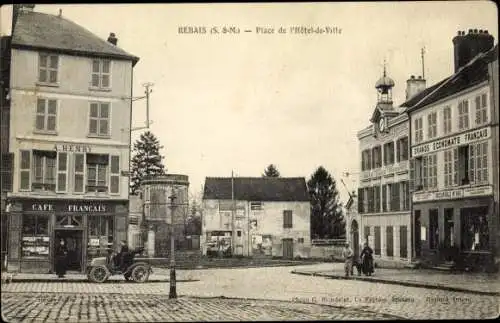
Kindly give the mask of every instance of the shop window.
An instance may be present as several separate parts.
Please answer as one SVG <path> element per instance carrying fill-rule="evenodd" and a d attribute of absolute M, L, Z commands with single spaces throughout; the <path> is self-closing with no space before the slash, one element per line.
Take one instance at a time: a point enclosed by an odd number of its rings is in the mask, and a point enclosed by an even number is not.
<path fill-rule="evenodd" d="M 48 227 L 49 217 L 46 215 L 30 215 L 26 214 L 23 215 L 22 232 L 22 242 L 21 246 L 22 252 L 22 256 L 25 257 L 48 258 L 49 255 L 50 239 L 48 231 Z"/>
<path fill-rule="evenodd" d="M 488 208 L 486 207 L 478 207 L 476 208 L 469 208 L 461 209 L 461 222 L 462 226 L 461 230 L 462 240 L 462 250 L 467 251 L 474 251 L 489 250 L 489 232 L 487 216 Z"/>
<path fill-rule="evenodd" d="M 113 216 L 88 216 L 88 253 L 90 257 L 107 256 L 110 251 L 112 251 L 114 234 Z"/>
<path fill-rule="evenodd" d="M 86 158 L 87 164 L 87 192 L 108 192 L 108 187 L 107 182 L 108 166 L 109 160 L 107 155 L 91 154 L 87 154 Z"/>
<path fill-rule="evenodd" d="M 408 160 L 408 137 L 404 137 L 397 140 L 397 162 L 399 162 Z"/>
<path fill-rule="evenodd" d="M 57 152 L 51 151 L 47 151 L 33 150 L 33 157 L 32 172 L 33 176 L 32 183 L 32 190 L 55 191 L 56 187 L 56 164 Z"/>
<path fill-rule="evenodd" d="M 381 241 L 380 226 L 375 226 L 374 229 L 374 251 L 375 255 L 380 255 L 381 253 Z"/>
<path fill-rule="evenodd" d="M 382 165 L 381 146 L 377 146 L 372 149 L 372 159 L 373 157 L 372 164 L 373 168 L 380 168 Z"/>
<path fill-rule="evenodd" d="M 387 226 L 386 229 L 386 255 L 389 257 L 393 257 L 393 227 L 391 226 Z"/>
<path fill-rule="evenodd" d="M 429 210 L 429 248 L 432 249 L 438 249 L 439 237 L 438 214 L 438 209 L 431 209 L 433 210 Z"/>

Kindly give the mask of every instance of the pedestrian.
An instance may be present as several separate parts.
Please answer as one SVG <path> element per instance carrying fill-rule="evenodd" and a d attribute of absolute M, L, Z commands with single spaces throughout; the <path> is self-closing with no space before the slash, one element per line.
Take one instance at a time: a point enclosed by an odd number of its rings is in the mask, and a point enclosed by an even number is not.
<path fill-rule="evenodd" d="M 126 241 L 121 239 L 120 244 L 120 251 L 117 255 L 115 259 L 115 263 L 123 272 L 126 268 L 125 265 L 127 265 L 127 261 L 129 257 L 129 248 Z"/>
<path fill-rule="evenodd" d="M 56 275 L 60 278 L 64 278 L 67 268 L 67 258 L 68 250 L 64 239 L 61 238 L 58 245 L 56 246 L 55 255 L 55 267 Z"/>
<path fill-rule="evenodd" d="M 345 260 L 345 264 L 344 268 L 345 272 L 345 276 L 348 277 L 352 270 L 352 266 L 353 258 L 354 254 L 352 249 L 350 248 L 349 243 L 346 243 L 342 253 L 342 255 Z"/>
<path fill-rule="evenodd" d="M 360 256 L 362 265 L 362 270 L 364 274 L 370 276 L 373 272 L 373 251 L 369 246 L 366 242 Z"/>

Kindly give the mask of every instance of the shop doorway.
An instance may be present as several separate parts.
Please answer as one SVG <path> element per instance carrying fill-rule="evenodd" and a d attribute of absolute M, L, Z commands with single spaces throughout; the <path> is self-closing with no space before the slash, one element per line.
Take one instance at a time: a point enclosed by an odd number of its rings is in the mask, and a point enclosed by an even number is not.
<path fill-rule="evenodd" d="M 61 239 L 63 239 L 68 249 L 67 262 L 67 271 L 76 271 L 81 272 L 83 264 L 82 259 L 83 244 L 82 242 L 83 234 L 82 230 L 75 230 L 61 229 L 55 231 L 55 244 L 58 244 Z"/>
<path fill-rule="evenodd" d="M 293 259 L 293 239 L 282 239 L 283 249 L 283 258 L 286 259 Z"/>

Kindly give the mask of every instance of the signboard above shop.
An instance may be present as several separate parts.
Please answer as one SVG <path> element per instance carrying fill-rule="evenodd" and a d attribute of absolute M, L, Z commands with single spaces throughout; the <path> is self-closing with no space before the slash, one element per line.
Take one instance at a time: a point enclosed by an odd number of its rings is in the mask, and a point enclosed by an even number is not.
<path fill-rule="evenodd" d="M 422 192 L 414 193 L 412 198 L 413 202 L 422 202 L 438 200 L 450 200 L 454 199 L 467 198 L 479 196 L 488 196 L 493 194 L 493 189 L 491 185 L 486 185 L 484 186 L 463 188 L 459 189 L 438 191 L 432 192 Z"/>
<path fill-rule="evenodd" d="M 107 201 L 91 200 L 87 201 L 83 200 L 78 201 L 66 200 L 56 201 L 58 200 L 37 200 L 32 199 L 23 201 L 23 211 L 40 212 L 49 212 L 72 213 L 114 213 L 117 205 L 125 202 L 122 201 L 113 202 Z"/>
<path fill-rule="evenodd" d="M 484 128 L 478 129 L 467 132 L 457 135 L 440 139 L 430 142 L 412 147 L 412 157 L 416 157 L 430 153 L 450 148 L 459 147 L 457 146 L 465 145 L 486 139 L 489 139 L 491 136 L 491 127 L 486 127 Z"/>

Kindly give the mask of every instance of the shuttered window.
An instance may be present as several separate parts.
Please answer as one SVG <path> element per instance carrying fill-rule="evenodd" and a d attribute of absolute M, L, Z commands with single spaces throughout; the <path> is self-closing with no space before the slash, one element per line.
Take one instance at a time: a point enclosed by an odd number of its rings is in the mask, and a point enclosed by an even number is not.
<path fill-rule="evenodd" d="M 11 192 L 12 190 L 13 178 L 13 162 L 14 154 L 12 153 L 2 153 L 2 158 L 1 162 L 2 162 L 0 171 L 1 173 L 1 188 L 3 192 Z"/>
<path fill-rule="evenodd" d="M 57 168 L 57 180 L 56 185 L 57 183 L 56 191 L 59 192 L 66 192 L 67 188 L 68 176 L 68 155 L 67 153 L 60 152 L 58 153 Z"/>
<path fill-rule="evenodd" d="M 20 153 L 19 157 L 20 161 L 20 190 L 30 190 L 31 188 L 31 151 L 27 150 L 21 150 Z"/>
<path fill-rule="evenodd" d="M 108 137 L 110 134 L 109 128 L 110 122 L 110 103 L 100 102 L 92 102 L 90 105 L 89 135 L 94 136 L 99 136 Z"/>
<path fill-rule="evenodd" d="M 402 226 L 398 227 L 400 228 L 400 257 L 403 258 L 407 258 L 407 226 Z"/>
<path fill-rule="evenodd" d="M 73 191 L 76 193 L 83 193 L 84 191 L 85 175 L 85 154 L 79 153 L 75 153 L 74 155 L 73 153 L 74 159 L 74 184 Z"/>
<path fill-rule="evenodd" d="M 293 226 L 292 211 L 290 210 L 287 210 L 283 211 L 283 227 L 286 228 L 292 228 Z"/>
<path fill-rule="evenodd" d="M 120 183 L 120 167 L 119 163 L 120 157 L 118 156 L 112 156 L 114 155 L 110 156 L 110 193 L 113 194 L 119 194 Z"/>
<path fill-rule="evenodd" d="M 375 226 L 374 229 L 374 251 L 375 255 L 380 255 L 381 253 L 381 237 L 380 226 Z"/>
<path fill-rule="evenodd" d="M 386 256 L 391 257 L 393 257 L 393 227 L 391 226 L 387 226 L 386 229 Z"/>

